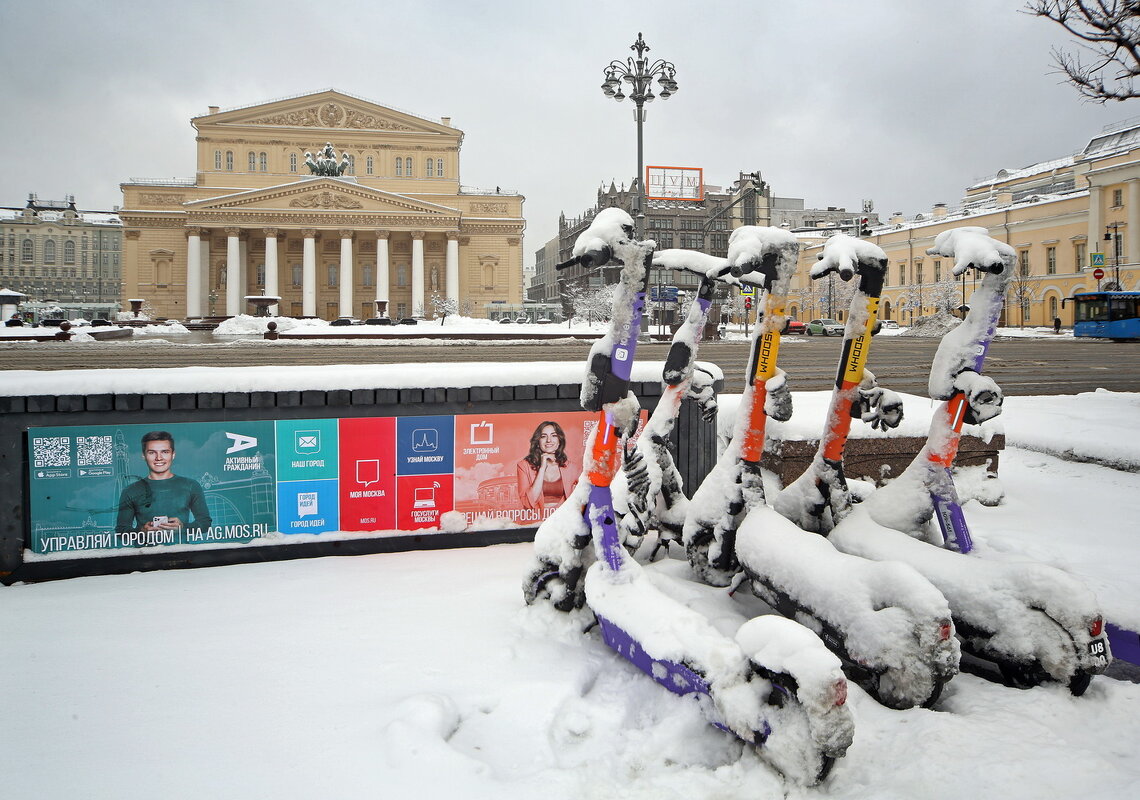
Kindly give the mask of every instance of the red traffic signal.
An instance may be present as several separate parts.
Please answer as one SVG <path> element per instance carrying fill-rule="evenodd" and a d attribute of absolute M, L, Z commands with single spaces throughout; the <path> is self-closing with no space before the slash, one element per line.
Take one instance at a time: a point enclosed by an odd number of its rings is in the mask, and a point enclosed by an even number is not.
<path fill-rule="evenodd" d="M 744 301 L 745 309 L 750 310 L 752 309 L 753 301 L 751 297 L 745 297 Z"/>

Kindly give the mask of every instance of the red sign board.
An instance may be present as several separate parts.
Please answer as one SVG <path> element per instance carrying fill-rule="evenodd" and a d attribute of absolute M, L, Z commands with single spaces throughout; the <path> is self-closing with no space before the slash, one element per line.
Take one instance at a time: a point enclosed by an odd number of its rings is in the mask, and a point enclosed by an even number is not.
<path fill-rule="evenodd" d="M 1093 271 L 1093 275 L 1096 280 L 1101 280 L 1105 274 L 1103 269 L 1098 268 Z"/>
<path fill-rule="evenodd" d="M 394 417 L 341 419 L 339 423 L 340 501 L 341 529 L 347 531 L 393 530 L 397 528 L 397 492 L 395 459 L 396 421 Z"/>

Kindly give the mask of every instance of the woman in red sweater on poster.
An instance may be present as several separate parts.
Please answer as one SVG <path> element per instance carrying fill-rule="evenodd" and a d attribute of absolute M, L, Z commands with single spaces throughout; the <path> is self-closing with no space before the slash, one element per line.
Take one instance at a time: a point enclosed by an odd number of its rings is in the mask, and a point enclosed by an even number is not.
<path fill-rule="evenodd" d="M 518 494 L 524 508 L 538 511 L 552 510 L 560 505 L 568 496 L 567 484 L 562 472 L 569 462 L 565 452 L 566 436 L 560 425 L 553 421 L 543 421 L 536 428 L 530 439 L 529 454 L 517 463 Z"/>

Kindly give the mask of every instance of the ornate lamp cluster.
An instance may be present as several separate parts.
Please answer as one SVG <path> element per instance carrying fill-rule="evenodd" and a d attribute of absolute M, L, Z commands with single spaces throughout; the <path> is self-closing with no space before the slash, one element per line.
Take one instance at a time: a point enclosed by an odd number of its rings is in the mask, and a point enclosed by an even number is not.
<path fill-rule="evenodd" d="M 637 129 L 637 174 L 633 213 L 637 238 L 642 238 L 645 232 L 644 227 L 643 123 L 645 118 L 644 104 L 654 100 L 653 79 L 657 79 L 659 86 L 659 96 L 665 100 L 677 91 L 678 85 L 674 77 L 676 69 L 673 63 L 661 59 L 651 62 L 645 54 L 649 49 L 640 31 L 637 39 L 630 49 L 636 51 L 636 58 L 630 57 L 624 61 L 614 60 L 604 69 L 605 79 L 600 87 L 605 95 L 619 102 L 629 97 L 635 105 L 635 118 Z M 628 95 L 623 89 L 623 84 L 628 84 Z"/>
<path fill-rule="evenodd" d="M 644 103 L 652 102 L 656 96 L 653 92 L 652 82 L 654 78 L 658 79 L 660 97 L 665 100 L 678 90 L 678 85 L 674 77 L 676 69 L 672 62 L 659 59 L 650 64 L 645 54 L 650 49 L 639 32 L 637 39 L 630 49 L 637 52 L 637 58 L 629 57 L 624 62 L 614 59 L 604 70 L 605 79 L 601 86 L 603 94 L 617 101 L 622 101 L 628 97 L 640 108 Z M 629 84 L 629 93 L 625 93 L 622 88 L 623 82 Z"/>

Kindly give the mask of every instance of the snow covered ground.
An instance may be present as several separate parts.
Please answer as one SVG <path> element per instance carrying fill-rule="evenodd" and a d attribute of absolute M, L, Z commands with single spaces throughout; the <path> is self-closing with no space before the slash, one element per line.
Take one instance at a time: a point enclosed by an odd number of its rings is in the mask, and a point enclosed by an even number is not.
<path fill-rule="evenodd" d="M 523 605 L 520 584 L 532 550 L 525 544 L 476 549 L 364 556 L 89 578 L 0 589 L 0 633 L 5 710 L 0 717 L 0 752 L 5 753 L 5 798 L 292 798 L 370 796 L 398 798 L 685 798 L 1004 798 L 1135 797 L 1140 789 L 1140 686 L 1099 676 L 1081 699 L 1056 685 L 1019 692 L 966 673 L 953 678 L 934 710 L 887 711 L 852 684 L 856 742 L 820 788 L 789 786 L 751 751 L 705 723 L 694 703 L 667 693 L 561 614 Z M 1099 392 L 1066 397 L 1009 398 L 1002 420 L 1010 443 L 1000 465 L 1007 500 L 999 507 L 966 506 L 976 539 L 989 548 L 1054 564 L 1087 580 L 1111 618 L 1140 623 L 1140 551 L 1135 545 L 1135 521 L 1140 515 L 1140 473 L 1059 458 L 1111 457 L 1140 451 L 1140 395 Z M 759 610 L 754 600 L 705 587 L 707 603 L 741 619 Z M 655 580 L 664 585 L 686 578 L 687 564 L 669 558 L 650 567 Z M 812 398 L 795 395 L 799 413 L 811 417 Z"/>
<path fill-rule="evenodd" d="M 401 335 L 411 337 L 428 333 L 437 334 L 441 331 L 449 335 L 468 333 L 492 333 L 524 337 L 531 333 L 551 334 L 566 331 L 579 334 L 585 332 L 603 334 L 608 328 L 601 322 L 588 324 L 577 320 L 572 323 L 500 323 L 494 320 L 453 315 L 445 318 L 442 325 L 439 320 L 422 320 L 416 325 L 397 325 L 385 326 L 369 325 L 333 326 L 329 321 L 318 319 L 298 319 L 286 317 L 257 317 L 249 315 L 240 315 L 221 322 L 213 333 L 220 337 L 259 335 L 266 331 L 269 321 L 277 322 L 277 331 L 329 336 L 334 338 L 348 334 L 353 336 L 370 335 Z"/>

